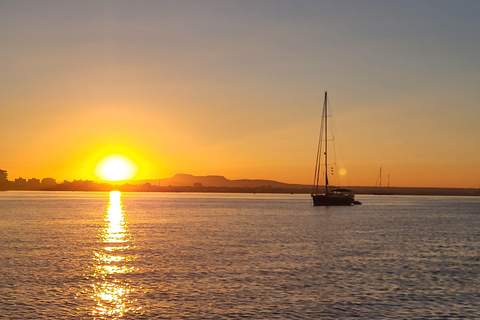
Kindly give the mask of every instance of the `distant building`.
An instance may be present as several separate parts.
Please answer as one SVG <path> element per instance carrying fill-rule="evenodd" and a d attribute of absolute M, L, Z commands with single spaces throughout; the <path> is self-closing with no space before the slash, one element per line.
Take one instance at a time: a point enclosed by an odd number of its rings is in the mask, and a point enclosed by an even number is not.
<path fill-rule="evenodd" d="M 8 174 L 6 170 L 1 170 L 0 168 L 0 184 L 3 183 L 7 183 L 8 181 Z"/>
<path fill-rule="evenodd" d="M 40 180 L 35 178 L 30 178 L 26 183 L 27 188 L 30 189 L 36 189 L 40 187 L 41 185 L 41 184 Z"/>
<path fill-rule="evenodd" d="M 89 190 L 92 190 L 95 186 L 94 182 L 89 180 L 85 180 L 84 185 L 85 188 Z"/>
<path fill-rule="evenodd" d="M 42 179 L 41 183 L 42 187 L 46 187 L 55 186 L 56 184 L 56 180 L 52 178 L 45 178 L 43 179 Z"/>
<path fill-rule="evenodd" d="M 203 184 L 199 182 L 195 182 L 193 185 L 194 188 L 200 188 L 204 185 Z"/>
<path fill-rule="evenodd" d="M 0 170 L 0 190 L 7 190 L 9 187 L 8 175 L 6 170 Z"/>
<path fill-rule="evenodd" d="M 27 180 L 21 177 L 20 177 L 16 179 L 15 179 L 14 183 L 16 187 L 21 188 L 25 188 L 27 184 Z"/>

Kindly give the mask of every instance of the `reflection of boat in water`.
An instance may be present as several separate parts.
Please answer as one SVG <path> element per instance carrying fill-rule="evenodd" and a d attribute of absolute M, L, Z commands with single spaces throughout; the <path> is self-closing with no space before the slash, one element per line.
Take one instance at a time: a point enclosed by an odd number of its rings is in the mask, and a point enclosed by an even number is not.
<path fill-rule="evenodd" d="M 375 187 L 377 191 L 373 192 L 374 195 L 393 195 L 393 193 L 385 190 L 386 189 L 382 189 L 382 167 L 380 167 L 379 175 L 378 175 Z M 388 181 L 387 190 L 389 189 L 390 181 L 390 175 L 388 175 Z"/>
<path fill-rule="evenodd" d="M 328 115 L 327 92 L 325 92 L 324 104 L 323 108 L 321 128 L 317 152 L 317 155 L 312 196 L 314 206 L 328 206 L 349 205 L 362 204 L 355 200 L 353 194 L 350 190 L 338 188 L 329 190 L 328 171 L 329 173 L 328 166 L 329 166 L 327 149 L 328 135 L 327 124 L 328 126 Z M 322 175 L 322 169 L 325 169 L 324 176 L 325 174 L 324 188 L 325 194 L 319 194 L 320 184 L 320 178 Z"/>

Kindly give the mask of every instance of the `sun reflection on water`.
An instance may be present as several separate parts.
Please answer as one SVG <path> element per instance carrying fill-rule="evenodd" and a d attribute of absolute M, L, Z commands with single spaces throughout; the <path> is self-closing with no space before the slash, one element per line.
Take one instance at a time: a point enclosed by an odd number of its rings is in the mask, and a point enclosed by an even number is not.
<path fill-rule="evenodd" d="M 92 285 L 92 293 L 91 298 L 96 302 L 91 312 L 92 316 L 99 317 L 121 317 L 127 312 L 141 309 L 135 306 L 137 301 L 129 296 L 134 290 L 128 281 L 126 275 L 136 270 L 132 263 L 135 259 L 133 252 L 134 247 L 132 238 L 128 231 L 127 224 L 125 220 L 125 212 L 121 200 L 121 193 L 113 190 L 110 194 L 110 201 L 104 216 L 104 226 L 100 230 L 99 235 L 99 239 L 102 245 L 94 254 L 93 261 L 94 277 L 95 281 Z"/>

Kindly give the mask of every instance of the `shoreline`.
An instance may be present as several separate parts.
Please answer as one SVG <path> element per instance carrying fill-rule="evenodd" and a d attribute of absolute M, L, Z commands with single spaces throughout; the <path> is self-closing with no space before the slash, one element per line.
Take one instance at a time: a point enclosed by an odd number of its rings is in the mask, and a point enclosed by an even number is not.
<path fill-rule="evenodd" d="M 98 191 L 103 192 L 114 191 L 112 190 L 127 192 L 158 192 L 197 193 L 261 193 L 284 194 L 311 194 L 312 186 L 307 186 L 286 188 L 268 186 L 254 187 L 235 187 L 213 186 L 158 186 L 146 184 L 140 185 L 122 184 L 124 185 L 98 184 L 86 181 L 86 183 L 68 184 L 60 184 L 49 186 L 32 188 L 15 186 L 11 187 L 1 188 L 0 191 L 74 191 L 93 192 Z M 356 195 L 373 195 L 384 196 L 407 195 L 430 196 L 480 196 L 480 188 L 439 188 L 417 187 L 390 187 L 380 190 L 376 187 L 368 187 L 356 186 L 354 187 L 346 187 Z"/>

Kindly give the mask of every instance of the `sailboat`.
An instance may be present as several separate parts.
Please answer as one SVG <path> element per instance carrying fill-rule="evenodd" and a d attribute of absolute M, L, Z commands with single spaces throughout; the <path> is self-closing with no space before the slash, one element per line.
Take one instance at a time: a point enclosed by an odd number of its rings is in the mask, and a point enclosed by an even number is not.
<path fill-rule="evenodd" d="M 328 173 L 328 154 L 327 150 L 328 132 L 327 128 L 328 122 L 327 120 L 328 116 L 328 112 L 327 91 L 325 93 L 322 118 L 322 122 L 318 146 L 313 188 L 311 196 L 312 196 L 314 206 L 346 206 L 358 204 L 362 203 L 355 201 L 353 193 L 350 190 L 338 188 L 333 189 L 329 188 Z M 323 187 L 320 182 L 321 172 L 323 168 L 325 171 L 325 179 Z M 321 193 L 323 189 L 325 193 Z"/>
<path fill-rule="evenodd" d="M 378 174 L 377 180 L 375 186 L 377 189 L 377 191 L 372 194 L 376 195 L 393 195 L 393 193 L 384 191 L 382 188 L 382 167 L 380 167 L 379 176 Z M 387 189 L 389 189 L 390 183 L 390 175 L 388 175 L 388 182 Z"/>

